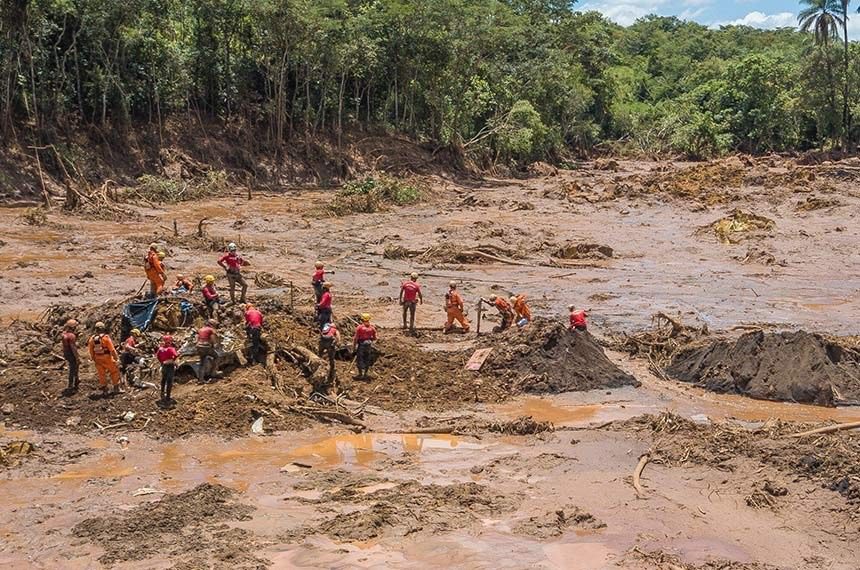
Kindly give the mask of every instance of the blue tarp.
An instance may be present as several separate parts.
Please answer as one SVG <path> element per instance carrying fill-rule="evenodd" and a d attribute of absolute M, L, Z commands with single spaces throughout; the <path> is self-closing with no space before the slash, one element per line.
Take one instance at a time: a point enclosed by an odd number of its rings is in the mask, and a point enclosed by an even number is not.
<path fill-rule="evenodd" d="M 124 306 L 123 313 L 124 320 L 129 323 L 129 328 L 136 328 L 144 332 L 150 326 L 155 316 L 158 303 L 159 302 L 157 298 L 134 302 Z"/>

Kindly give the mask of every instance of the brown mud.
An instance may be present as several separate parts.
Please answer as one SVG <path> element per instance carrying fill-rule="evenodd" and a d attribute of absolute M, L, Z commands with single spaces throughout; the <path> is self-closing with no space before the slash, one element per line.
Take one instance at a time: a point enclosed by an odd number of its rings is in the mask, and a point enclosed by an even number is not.
<path fill-rule="evenodd" d="M 860 420 L 860 410 L 757 400 L 734 393 L 721 394 L 663 376 L 663 367 L 692 344 L 720 342 L 721 360 L 701 369 L 726 380 L 734 361 L 763 362 L 751 386 L 783 376 L 794 391 L 811 385 L 790 374 L 787 356 L 808 355 L 803 364 L 836 387 L 832 404 L 850 400 L 851 391 L 834 377 L 833 336 L 856 335 L 858 274 L 856 164 L 847 160 L 811 166 L 777 156 L 690 164 L 606 160 L 567 171 L 537 168 L 529 179 L 466 181 L 430 176 L 431 195 L 407 207 L 322 219 L 336 192 L 326 189 L 242 193 L 176 204 L 131 203 L 135 222 L 75 217 L 53 210 L 45 216 L 0 210 L 0 293 L 7 301 L 0 309 L 0 491 L 6 499 L 0 518 L 0 565 L 11 568 L 380 568 L 626 568 L 855 570 L 858 566 L 858 433 L 850 431 L 799 438 L 789 437 L 810 427 Z M 266 340 L 276 357 L 270 367 L 230 364 L 223 379 L 202 386 L 181 375 L 174 409 L 159 409 L 152 388 L 101 400 L 87 397 L 97 384 L 85 358 L 79 395 L 61 397 L 66 375 L 58 355 L 57 327 L 68 316 L 80 317 L 84 337 L 97 319 L 118 330 L 117 308 L 141 286 L 140 252 L 153 239 L 166 245 L 169 276 L 181 271 L 196 278 L 212 272 L 220 245 L 234 240 L 250 261 L 251 295 L 271 321 Z M 371 381 L 352 379 L 351 358 L 338 359 L 338 411 L 352 413 L 363 425 L 328 425 L 308 412 L 309 372 L 298 348 L 315 349 L 308 275 L 316 259 L 324 260 L 335 288 L 335 317 L 347 337 L 358 313 L 371 312 L 381 334 Z M 475 336 L 478 297 L 525 293 L 538 320 L 525 329 L 489 335 L 496 316 L 484 314 L 481 336 Z M 459 282 L 474 332 L 443 336 L 443 294 L 450 279 Z M 399 284 L 414 269 L 425 290 L 415 336 L 400 331 Z M 741 231 L 742 244 L 699 230 L 737 210 L 773 220 L 765 231 Z M 751 329 L 774 345 L 771 361 L 733 348 Z M 566 331 L 566 306 L 572 303 L 589 311 L 589 336 Z M 237 348 L 244 342 L 239 313 L 229 307 L 222 324 Z M 483 346 L 494 350 L 480 372 L 464 371 L 465 360 Z M 779 340 L 786 329 L 808 331 L 807 353 Z M 633 474 L 643 455 L 650 458 L 641 475 L 642 494 L 633 489 Z M 840 368 L 858 344 L 841 337 Z M 195 161 L 174 155 L 165 164 L 180 163 L 192 175 Z M 166 312 L 157 327 L 172 330 L 178 323 Z M 251 435 L 251 424 L 261 417 L 263 434 Z M 650 328 L 657 312 L 671 317 Z"/>

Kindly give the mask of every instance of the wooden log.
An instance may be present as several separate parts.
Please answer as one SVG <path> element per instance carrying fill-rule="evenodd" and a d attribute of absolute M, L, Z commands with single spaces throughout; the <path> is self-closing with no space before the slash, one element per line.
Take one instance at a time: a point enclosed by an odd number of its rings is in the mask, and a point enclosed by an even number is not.
<path fill-rule="evenodd" d="M 811 430 L 789 435 L 788 438 L 798 438 L 813 435 L 831 433 L 839 431 L 855 429 L 860 428 L 860 422 L 851 422 L 849 423 L 845 423 L 822 427 Z"/>

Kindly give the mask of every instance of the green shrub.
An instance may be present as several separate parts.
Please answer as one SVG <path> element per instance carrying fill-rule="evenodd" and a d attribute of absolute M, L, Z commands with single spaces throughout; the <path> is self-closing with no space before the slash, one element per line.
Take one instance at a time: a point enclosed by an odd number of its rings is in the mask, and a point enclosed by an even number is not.
<path fill-rule="evenodd" d="M 362 178 L 348 182 L 339 190 L 329 208 L 335 215 L 346 215 L 352 213 L 371 213 L 383 210 L 389 205 L 405 205 L 419 201 L 425 192 L 424 185 L 416 180 L 401 179 L 384 173 L 372 173 Z"/>

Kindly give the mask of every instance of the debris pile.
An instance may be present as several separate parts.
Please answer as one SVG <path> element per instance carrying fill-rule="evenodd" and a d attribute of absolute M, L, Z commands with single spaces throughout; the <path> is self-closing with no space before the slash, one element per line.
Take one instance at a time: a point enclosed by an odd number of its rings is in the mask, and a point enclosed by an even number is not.
<path fill-rule="evenodd" d="M 531 517 L 515 526 L 512 531 L 517 534 L 534 537 L 540 540 L 545 540 L 558 537 L 565 533 L 568 529 L 573 528 L 584 530 L 596 530 L 605 528 L 606 524 L 587 512 L 574 505 L 567 505 L 561 508 L 550 511 L 541 515 Z"/>
<path fill-rule="evenodd" d="M 670 377 L 718 392 L 743 394 L 758 399 L 791 401 L 829 406 L 840 404 L 860 402 L 860 352 L 844 347 L 817 334 L 811 334 L 803 331 L 774 333 L 755 331 L 743 335 L 736 340 L 719 339 L 707 344 L 685 348 L 676 353 L 666 371 Z"/>
<path fill-rule="evenodd" d="M 729 244 L 736 244 L 745 239 L 752 237 L 761 237 L 766 235 L 776 227 L 774 221 L 766 217 L 738 209 L 734 209 L 729 215 L 717 220 L 703 229 L 713 232 L 722 243 Z"/>
<path fill-rule="evenodd" d="M 576 243 L 568 242 L 557 249 L 552 256 L 562 259 L 606 259 L 614 257 L 614 250 L 610 246 L 593 243 Z"/>
<path fill-rule="evenodd" d="M 484 366 L 496 375 L 509 378 L 514 392 L 549 393 L 629 386 L 638 386 L 639 382 L 632 376 L 624 372 L 608 359 L 603 350 L 590 334 L 570 331 L 560 323 L 538 317 L 523 330 L 511 329 L 494 337 L 493 349 Z"/>
<path fill-rule="evenodd" d="M 685 325 L 678 319 L 660 312 L 652 316 L 653 327 L 648 330 L 633 334 L 624 333 L 613 337 L 609 343 L 611 348 L 645 358 L 649 361 L 651 369 L 655 374 L 663 375 L 662 368 L 666 366 L 674 355 L 681 347 L 686 346 L 702 337 L 709 335 L 706 325 L 699 329 Z"/>

